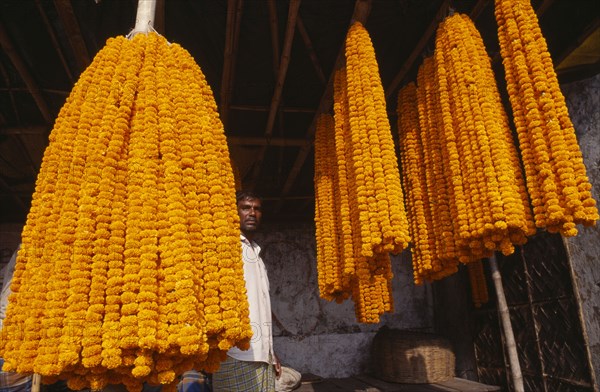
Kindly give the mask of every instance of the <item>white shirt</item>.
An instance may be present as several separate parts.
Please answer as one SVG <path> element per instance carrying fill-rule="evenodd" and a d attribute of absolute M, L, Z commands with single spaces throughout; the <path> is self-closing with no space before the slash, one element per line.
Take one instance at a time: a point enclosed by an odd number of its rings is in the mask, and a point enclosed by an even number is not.
<path fill-rule="evenodd" d="M 273 358 L 272 317 L 269 291 L 269 283 L 265 266 L 259 255 L 261 249 L 254 241 L 250 242 L 244 235 L 240 235 L 242 250 L 242 257 L 244 265 L 244 275 L 246 286 L 249 305 L 249 311 L 250 321 L 253 332 L 253 336 L 250 342 L 250 347 L 246 352 L 234 347 L 228 351 L 228 355 L 238 360 L 245 361 L 257 361 L 273 364 Z"/>

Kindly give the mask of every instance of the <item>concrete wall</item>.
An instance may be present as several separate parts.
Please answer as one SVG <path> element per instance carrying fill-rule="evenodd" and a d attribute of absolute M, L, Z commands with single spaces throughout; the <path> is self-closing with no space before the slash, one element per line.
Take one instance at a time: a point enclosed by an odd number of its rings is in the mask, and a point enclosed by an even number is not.
<path fill-rule="evenodd" d="M 600 225 L 590 228 L 581 228 L 577 236 L 565 240 L 570 259 L 584 322 L 584 326 L 597 385 L 600 379 Z M 596 201 L 600 201 L 600 74 L 591 78 L 561 86 L 567 100 L 570 115 L 574 124 L 586 167 L 588 176 L 593 186 L 592 193 Z"/>
<path fill-rule="evenodd" d="M 393 282 L 395 313 L 383 315 L 381 323 L 374 325 L 360 324 L 355 319 L 353 303 L 349 301 L 339 304 L 319 298 L 317 279 L 314 224 L 288 226 L 266 226 L 257 241 L 263 247 L 263 256 L 269 275 L 274 319 L 275 350 L 282 363 L 304 373 L 308 372 L 325 377 L 344 377 L 363 372 L 369 369 L 369 356 L 371 340 L 380 326 L 387 325 L 393 328 L 433 331 L 432 292 L 430 285 L 415 286 L 412 280 L 412 268 L 407 253 L 392 258 L 394 277 Z"/>

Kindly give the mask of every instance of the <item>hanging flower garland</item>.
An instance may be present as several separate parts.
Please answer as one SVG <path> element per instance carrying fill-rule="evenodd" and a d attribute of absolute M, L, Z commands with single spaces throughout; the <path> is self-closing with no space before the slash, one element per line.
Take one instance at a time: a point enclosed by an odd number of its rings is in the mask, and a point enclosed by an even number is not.
<path fill-rule="evenodd" d="M 474 305 L 478 308 L 489 301 L 488 287 L 486 281 L 485 274 L 482 261 L 480 260 L 467 264 L 467 269 L 471 290 L 471 295 Z"/>
<path fill-rule="evenodd" d="M 453 14 L 440 24 L 436 37 L 435 64 L 442 118 L 440 136 L 444 142 L 443 158 L 451 179 L 453 195 L 454 232 L 459 246 L 459 260 L 467 262 L 489 256 L 494 250 L 501 250 L 505 255 L 514 252 L 513 244 L 522 244 L 533 231 L 529 204 L 523 194 L 523 181 L 516 158 L 516 149 L 511 141 L 511 132 L 495 85 L 491 83 L 491 66 L 489 58 L 485 52 L 481 38 L 467 15 Z"/>
<path fill-rule="evenodd" d="M 47 383 L 66 378 L 71 389 L 101 389 L 109 383 L 124 383 L 130 391 L 140 391 L 144 382 L 163 385 L 166 390 L 174 390 L 178 375 L 192 367 L 214 372 L 231 346 L 248 347 L 251 332 L 239 242 L 239 223 L 235 206 L 235 184 L 222 124 L 219 120 L 214 99 L 203 74 L 187 51 L 156 34 L 111 38 L 78 80 L 55 122 L 44 157 L 23 235 L 12 286 L 14 294 L 7 312 L 0 349 L 5 370 L 41 374 Z"/>
<path fill-rule="evenodd" d="M 334 124 L 333 118 L 327 114 L 322 114 L 317 120 L 315 138 L 315 172 L 314 176 L 315 192 L 315 216 L 317 251 L 317 260 L 319 288 L 322 298 L 330 300 L 342 300 L 348 296 L 347 287 L 343 279 L 343 257 L 341 253 L 344 245 L 339 242 L 341 231 L 340 223 L 339 199 L 336 195 L 340 192 L 338 186 L 339 182 L 336 178 L 338 174 L 335 151 Z"/>
<path fill-rule="evenodd" d="M 385 106 L 385 99 L 374 51 L 368 33 L 360 23 L 355 23 L 349 30 L 346 40 L 346 67 L 336 70 L 334 77 L 334 122 L 328 114 L 318 119 L 315 140 L 315 215 L 317 246 L 317 260 L 320 293 L 323 298 L 339 302 L 352 295 L 358 322 L 371 323 L 379 322 L 381 314 L 392 311 L 390 252 L 398 253 L 406 247 L 409 241 L 408 224 L 405 212 L 396 156 Z"/>
<path fill-rule="evenodd" d="M 498 25 L 498 34 L 508 90 L 527 180 L 527 186 L 532 202 L 536 226 L 552 232 L 559 232 L 565 236 L 577 235 L 577 224 L 588 226 L 594 225 L 599 218 L 596 202 L 590 192 L 591 188 L 573 126 L 568 114 L 564 97 L 560 90 L 549 53 L 536 16 L 529 0 L 508 1 L 495 0 L 495 14 Z"/>

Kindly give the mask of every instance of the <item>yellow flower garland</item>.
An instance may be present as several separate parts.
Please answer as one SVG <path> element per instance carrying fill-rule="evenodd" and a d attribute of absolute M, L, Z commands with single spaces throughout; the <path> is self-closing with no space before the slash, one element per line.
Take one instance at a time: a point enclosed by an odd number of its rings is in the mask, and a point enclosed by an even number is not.
<path fill-rule="evenodd" d="M 251 334 L 239 239 L 239 223 L 235 206 L 235 184 L 225 137 L 210 88 L 190 54 L 156 34 L 111 38 L 80 77 L 57 118 L 43 162 L 23 236 L 12 287 L 14 294 L 7 313 L 0 350 L 6 361 L 4 370 L 39 373 L 49 382 L 67 378 L 69 387 L 101 389 L 109 382 L 123 382 L 130 391 L 141 390 L 144 382 L 163 385 L 166 390 L 174 390 L 178 375 L 192 367 L 214 371 L 232 346 L 247 347 Z"/>
<path fill-rule="evenodd" d="M 317 251 L 318 279 L 321 296 L 325 299 L 338 301 L 346 298 L 348 289 L 344 283 L 343 273 L 344 267 L 342 263 L 343 257 L 343 245 L 339 240 L 341 232 L 339 203 L 338 188 L 339 180 L 337 179 L 338 171 L 336 160 L 334 128 L 334 120 L 329 114 L 322 114 L 317 120 L 315 138 L 315 172 L 314 176 L 315 190 L 315 216 Z"/>
<path fill-rule="evenodd" d="M 429 236 L 434 234 L 430 200 L 427 196 L 424 149 L 419 137 L 420 132 L 417 101 L 417 89 L 415 83 L 409 83 L 400 90 L 398 96 L 398 106 L 397 110 L 400 151 L 402 166 L 402 177 L 404 188 L 407 192 L 406 200 L 408 208 L 408 218 L 410 225 L 410 234 L 413 241 L 412 256 L 414 280 L 416 284 L 422 283 L 422 277 L 435 268 L 436 260 L 434 258 L 433 239 Z"/>
<path fill-rule="evenodd" d="M 436 38 L 435 65 L 442 116 L 441 139 L 446 141 L 443 153 L 443 158 L 451 179 L 453 192 L 452 200 L 454 217 L 456 222 L 454 230 L 459 248 L 459 258 L 463 263 L 489 256 L 492 251 L 499 250 L 508 255 L 514 251 L 513 244 L 523 244 L 527 235 L 533 234 L 533 226 L 516 153 L 516 149 L 511 140 L 511 134 L 493 78 L 490 61 L 483 46 L 483 41 L 470 19 L 466 15 L 454 14 L 440 24 Z"/>
<path fill-rule="evenodd" d="M 467 268 L 471 290 L 472 299 L 475 307 L 479 308 L 483 304 L 487 303 L 489 300 L 488 289 L 484 271 L 483 266 L 483 262 L 480 260 L 467 264 Z"/>
<path fill-rule="evenodd" d="M 596 202 L 590 192 L 591 188 L 573 126 L 569 117 L 564 98 L 560 90 L 549 53 L 536 16 L 529 0 L 495 0 L 495 14 L 498 25 L 498 34 L 509 96 L 517 130 L 529 193 L 532 201 L 536 226 L 552 232 L 559 232 L 565 236 L 573 236 L 577 234 L 576 223 L 591 227 L 599 218 Z"/>
<path fill-rule="evenodd" d="M 334 79 L 334 124 L 328 114 L 318 119 L 315 140 L 315 215 L 317 246 L 317 263 L 320 293 L 323 298 L 340 302 L 351 295 L 355 305 L 358 322 L 378 323 L 381 313 L 392 311 L 391 281 L 392 277 L 389 252 L 398 253 L 407 246 L 409 239 L 408 227 L 395 150 L 385 106 L 385 99 L 374 51 L 368 33 L 360 23 L 355 23 L 348 32 L 345 51 L 346 67 L 335 71 Z"/>

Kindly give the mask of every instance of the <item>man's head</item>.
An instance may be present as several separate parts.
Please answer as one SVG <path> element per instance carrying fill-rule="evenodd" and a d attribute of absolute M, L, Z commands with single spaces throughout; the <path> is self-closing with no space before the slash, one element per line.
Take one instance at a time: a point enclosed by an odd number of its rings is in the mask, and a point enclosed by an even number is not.
<path fill-rule="evenodd" d="M 256 194 L 250 191 L 239 191 L 236 195 L 238 213 L 240 220 L 240 228 L 243 234 L 250 240 L 252 239 L 253 235 L 258 229 L 260 225 L 262 214 L 262 206 L 260 197 Z"/>

